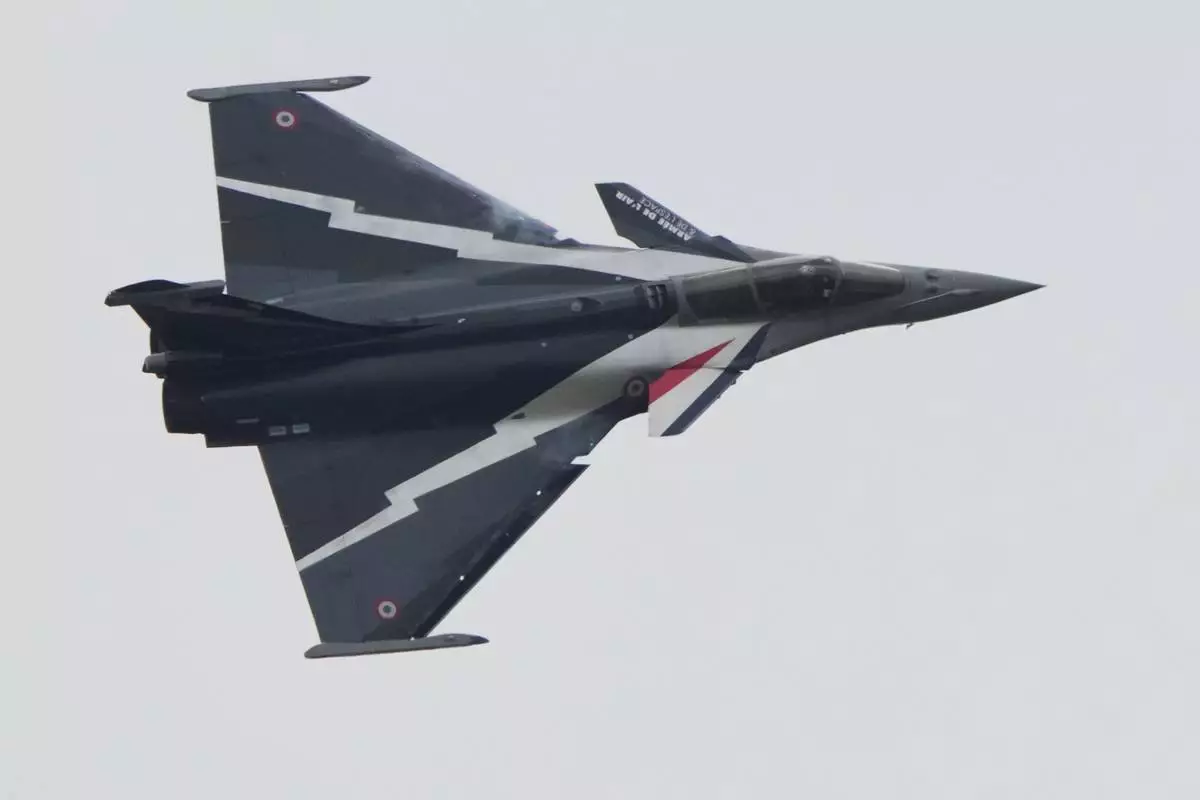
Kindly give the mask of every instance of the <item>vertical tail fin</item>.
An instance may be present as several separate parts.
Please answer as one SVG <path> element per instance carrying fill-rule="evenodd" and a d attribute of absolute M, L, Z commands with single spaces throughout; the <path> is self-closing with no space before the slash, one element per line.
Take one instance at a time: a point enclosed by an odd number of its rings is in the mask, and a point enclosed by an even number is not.
<path fill-rule="evenodd" d="M 712 257 L 743 262 L 756 260 L 736 244 L 721 236 L 711 236 L 673 211 L 627 183 L 596 183 L 596 188 L 618 235 L 646 248 L 669 247 Z"/>

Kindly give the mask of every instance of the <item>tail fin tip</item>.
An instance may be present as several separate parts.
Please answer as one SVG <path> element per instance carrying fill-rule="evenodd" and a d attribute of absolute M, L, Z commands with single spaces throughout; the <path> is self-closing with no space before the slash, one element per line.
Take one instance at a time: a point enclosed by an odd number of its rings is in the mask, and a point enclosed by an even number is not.
<path fill-rule="evenodd" d="M 358 86 L 370 80 L 370 76 L 358 75 L 276 82 L 234 85 L 228 86 L 192 89 L 187 92 L 187 97 L 200 102 L 209 103 L 239 96 L 286 91 L 301 92 L 327 92 L 344 90 Z"/>

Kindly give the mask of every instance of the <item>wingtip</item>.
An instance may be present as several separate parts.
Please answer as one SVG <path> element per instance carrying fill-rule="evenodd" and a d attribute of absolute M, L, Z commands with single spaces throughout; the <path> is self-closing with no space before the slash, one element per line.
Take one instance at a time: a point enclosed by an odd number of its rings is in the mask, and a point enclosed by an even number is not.
<path fill-rule="evenodd" d="M 339 91 L 362 85 L 371 79 L 368 75 L 350 75 L 333 77 L 276 82 L 246 84 L 192 89 L 187 91 L 187 96 L 196 101 L 208 103 L 240 96 L 284 91 L 303 92 L 326 92 Z"/>
<path fill-rule="evenodd" d="M 305 653 L 305 658 L 312 659 L 358 656 L 464 647 L 489 643 L 488 638 L 479 635 L 447 633 L 422 638 L 360 642 L 323 642 L 308 649 Z"/>

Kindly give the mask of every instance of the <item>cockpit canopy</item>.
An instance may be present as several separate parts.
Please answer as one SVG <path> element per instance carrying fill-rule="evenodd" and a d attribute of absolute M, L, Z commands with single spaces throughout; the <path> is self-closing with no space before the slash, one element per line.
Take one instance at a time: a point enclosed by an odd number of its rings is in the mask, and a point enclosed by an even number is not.
<path fill-rule="evenodd" d="M 904 277 L 898 270 L 837 260 L 831 257 L 802 257 L 790 256 L 681 278 L 680 285 L 685 307 L 697 321 L 773 318 L 866 302 L 899 294 L 905 287 Z"/>

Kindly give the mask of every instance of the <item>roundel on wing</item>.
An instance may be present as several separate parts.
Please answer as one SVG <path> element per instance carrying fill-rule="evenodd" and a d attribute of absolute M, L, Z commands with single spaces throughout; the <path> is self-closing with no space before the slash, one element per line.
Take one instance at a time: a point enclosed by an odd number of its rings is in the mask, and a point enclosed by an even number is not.
<path fill-rule="evenodd" d="M 390 600 L 383 600 L 376 604 L 376 612 L 381 619 L 388 620 L 393 619 L 397 615 L 398 609 L 396 603 Z"/>
<path fill-rule="evenodd" d="M 297 124 L 297 116 L 291 111 L 287 109 L 279 109 L 274 114 L 274 121 L 277 126 L 283 129 L 291 129 Z"/>

